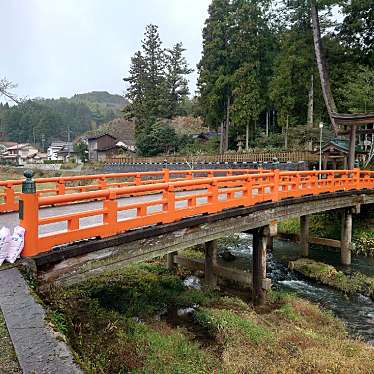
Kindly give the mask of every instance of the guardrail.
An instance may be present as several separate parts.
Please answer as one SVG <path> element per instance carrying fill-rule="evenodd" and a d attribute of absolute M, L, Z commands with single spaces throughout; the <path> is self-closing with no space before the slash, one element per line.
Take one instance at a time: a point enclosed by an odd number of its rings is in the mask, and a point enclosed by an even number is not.
<path fill-rule="evenodd" d="M 317 195 L 321 193 L 369 188 L 374 188 L 374 171 L 362 171 L 355 169 L 349 170 L 286 172 L 273 171 L 269 172 L 192 179 L 131 186 L 86 192 L 68 194 L 57 196 L 41 197 L 34 193 L 23 193 L 21 197 L 23 206 L 20 224 L 26 229 L 25 244 L 22 256 L 31 256 L 50 250 L 55 246 L 93 237 L 108 237 L 129 230 L 159 223 L 170 223 L 195 215 L 218 212 L 228 208 L 253 205 L 262 202 L 279 200 L 307 195 Z M 39 217 L 39 211 L 41 207 L 59 204 L 69 204 L 94 199 L 103 200 L 102 206 L 85 211 L 79 210 L 72 213 Z M 141 199 L 121 199 L 121 197 L 137 194 L 144 197 Z M 53 228 L 44 229 L 48 225 Z"/>
<path fill-rule="evenodd" d="M 142 157 L 116 157 L 108 158 L 106 162 L 108 164 L 114 164 L 153 163 L 183 163 L 190 162 L 188 163 L 211 162 L 272 162 L 275 158 L 280 162 L 316 161 L 318 161 L 319 155 L 313 152 L 307 151 L 293 151 L 289 152 L 282 152 L 240 153 L 232 153 L 212 155 L 197 155 L 175 156 Z"/>
<path fill-rule="evenodd" d="M 258 170 L 252 169 L 219 170 L 172 170 L 164 169 L 161 171 L 117 173 L 76 176 L 63 177 L 41 178 L 35 179 L 38 196 L 63 195 L 78 192 L 84 192 L 129 186 L 175 181 L 190 179 L 197 177 L 211 177 L 221 175 L 230 175 L 259 172 Z M 19 198 L 21 195 L 21 187 L 23 180 L 8 180 L 6 181 L 0 181 L 0 213 L 18 211 L 19 207 Z"/>

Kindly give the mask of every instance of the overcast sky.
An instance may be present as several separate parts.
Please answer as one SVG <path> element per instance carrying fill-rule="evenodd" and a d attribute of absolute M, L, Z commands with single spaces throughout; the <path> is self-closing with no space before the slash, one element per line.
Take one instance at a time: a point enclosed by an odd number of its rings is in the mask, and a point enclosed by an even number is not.
<path fill-rule="evenodd" d="M 4 77 L 19 84 L 16 93 L 21 96 L 34 97 L 69 97 L 76 93 L 81 93 L 96 90 L 123 94 L 125 87 L 122 78 L 127 75 L 131 57 L 140 46 L 146 24 L 152 23 L 159 26 L 160 35 L 165 47 L 169 47 L 180 41 L 185 45 L 187 61 L 195 71 L 191 76 L 191 90 L 194 91 L 196 79 L 196 66 L 201 56 L 202 30 L 210 0 L 0 0 L 0 33 L 2 41 L 0 43 L 0 78 Z"/>

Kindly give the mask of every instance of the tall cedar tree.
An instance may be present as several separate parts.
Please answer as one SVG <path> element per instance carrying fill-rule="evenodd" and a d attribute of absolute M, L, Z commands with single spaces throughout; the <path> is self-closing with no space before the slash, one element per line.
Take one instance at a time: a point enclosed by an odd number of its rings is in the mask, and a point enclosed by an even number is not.
<path fill-rule="evenodd" d="M 186 59 L 183 55 L 184 50 L 182 43 L 178 43 L 171 49 L 167 49 L 166 52 L 166 73 L 165 80 L 167 96 L 166 109 L 167 110 L 166 115 L 169 119 L 179 114 L 181 105 L 186 99 L 189 93 L 188 85 L 188 81 L 185 76 L 189 74 L 194 70 L 189 69 Z"/>
<path fill-rule="evenodd" d="M 157 26 L 152 24 L 147 26 L 142 44 L 142 50 L 137 52 L 131 60 L 131 64 L 128 78 L 123 79 L 129 83 L 126 96 L 130 103 L 125 110 L 126 116 L 135 119 L 136 123 L 136 134 L 138 139 L 145 141 L 145 137 L 140 135 L 144 133 L 146 135 L 151 133 L 152 128 L 159 118 L 170 118 L 178 114 L 179 107 L 188 94 L 188 82 L 185 76 L 191 73 L 183 54 L 184 50 L 182 43 L 177 43 L 172 49 L 168 50 L 163 49 Z M 140 149 L 145 149 L 141 145 Z"/>
<path fill-rule="evenodd" d="M 374 67 L 374 7 L 373 0 L 352 0 L 345 3 L 343 7 L 343 13 L 345 17 L 339 31 L 339 36 L 343 43 L 350 51 L 350 58 L 362 64 Z"/>
<path fill-rule="evenodd" d="M 206 21 L 203 31 L 203 48 L 202 57 L 198 65 L 199 76 L 198 83 L 198 87 L 200 94 L 200 100 L 206 123 L 211 126 L 217 128 L 219 123 L 225 120 L 227 99 L 231 99 L 231 87 L 232 67 L 230 59 L 230 42 L 229 38 L 232 26 L 231 9 L 231 2 L 228 0 L 213 0 L 208 10 L 209 16 Z"/>
<path fill-rule="evenodd" d="M 158 27 L 151 24 L 147 26 L 142 43 L 142 51 L 138 51 L 131 60 L 130 73 L 129 77 L 124 79 L 129 85 L 126 96 L 129 101 L 129 106 L 125 109 L 125 113 L 136 120 L 136 132 L 138 136 L 156 121 L 156 119 L 164 116 L 166 111 L 166 89 L 164 72 L 166 59 L 158 31 Z"/>
<path fill-rule="evenodd" d="M 145 119 L 148 115 L 145 98 L 146 72 L 145 60 L 141 52 L 137 51 L 131 59 L 131 64 L 129 72 L 129 77 L 124 79 L 124 81 L 129 83 L 127 90 L 126 97 L 129 101 L 129 105 L 126 106 L 125 111 L 125 115 L 130 118 L 134 119 L 136 124 L 136 130 L 137 134 L 142 132 L 146 123 Z"/>
<path fill-rule="evenodd" d="M 281 11 L 285 16 L 278 32 L 279 44 L 279 51 L 274 61 L 274 73 L 270 85 L 270 96 L 274 104 L 278 114 L 279 126 L 285 127 L 288 116 L 290 125 L 305 125 L 307 122 L 308 104 L 311 81 L 311 76 L 315 77 L 314 81 L 316 86 L 314 90 L 317 94 L 315 98 L 315 107 L 320 112 L 325 112 L 322 98 L 320 85 L 316 68 L 315 57 L 313 46 L 313 38 L 310 17 L 310 1 L 289 0 L 284 2 L 284 6 Z M 322 119 L 320 117 L 315 120 Z"/>
<path fill-rule="evenodd" d="M 269 33 L 265 16 L 266 6 L 266 2 L 250 0 L 235 0 L 232 4 L 232 12 L 233 26 L 231 36 L 231 61 L 234 67 L 232 75 L 233 98 L 232 115 L 233 120 L 237 127 L 242 131 L 248 126 L 254 138 L 256 122 L 265 104 L 266 91 L 266 80 L 263 79 L 265 70 L 263 65 L 266 60 L 262 56 L 266 56 L 268 47 L 266 37 Z"/>

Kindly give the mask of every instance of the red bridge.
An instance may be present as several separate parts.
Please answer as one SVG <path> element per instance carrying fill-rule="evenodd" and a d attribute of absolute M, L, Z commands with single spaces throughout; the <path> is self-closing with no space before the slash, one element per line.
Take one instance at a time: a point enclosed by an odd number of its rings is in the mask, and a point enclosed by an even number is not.
<path fill-rule="evenodd" d="M 169 253 L 170 265 L 174 264 L 177 250 L 197 244 L 206 243 L 233 232 L 250 231 L 254 234 L 254 255 L 259 261 L 254 272 L 261 273 L 260 290 L 266 277 L 266 266 L 263 262 L 267 244 L 262 238 L 273 235 L 276 222 L 291 217 L 301 217 L 302 242 L 306 256 L 308 248 L 308 215 L 323 211 L 343 209 L 342 252 L 342 263 L 350 263 L 352 211 L 362 204 L 374 203 L 374 171 L 355 170 L 307 171 L 251 170 L 199 170 L 112 174 L 40 179 L 32 180 L 32 174 L 25 173 L 26 181 L 0 181 L 2 203 L 0 207 L 1 212 L 13 212 L 19 209 L 20 223 L 26 230 L 23 257 L 32 257 L 39 267 L 48 267 L 49 280 L 52 266 L 53 280 L 64 276 L 68 268 L 95 258 L 109 257 L 107 248 L 125 248 L 114 262 L 123 264 Z M 15 213 L 9 213 L 2 216 L 5 223 L 17 224 Z M 94 256 L 92 252 L 103 252 Z M 91 268 L 83 272 L 91 273 Z M 23 192 L 18 191 L 22 184 Z"/>

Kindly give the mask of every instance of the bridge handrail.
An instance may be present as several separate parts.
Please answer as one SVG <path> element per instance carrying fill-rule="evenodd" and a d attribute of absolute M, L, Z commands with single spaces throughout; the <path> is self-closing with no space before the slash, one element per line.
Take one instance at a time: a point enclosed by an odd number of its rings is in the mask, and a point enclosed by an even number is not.
<path fill-rule="evenodd" d="M 55 205 L 65 203 L 91 200 L 113 196 L 120 197 L 124 195 L 136 194 L 143 192 L 152 192 L 164 190 L 165 188 L 170 187 L 177 189 L 185 187 L 192 187 L 205 186 L 214 182 L 218 183 L 227 181 L 234 182 L 248 179 L 248 174 L 242 174 L 244 175 L 239 175 L 223 177 L 200 178 L 194 180 L 174 181 L 172 182 L 156 183 L 149 185 L 132 186 L 117 188 L 95 191 L 71 194 L 56 196 L 42 197 L 38 199 L 39 206 Z M 256 178 L 260 178 L 264 176 L 264 174 L 250 174 L 251 177 Z M 275 174 L 269 171 L 265 176 L 274 176 Z"/>
<path fill-rule="evenodd" d="M 213 176 L 222 173 L 227 175 L 259 172 L 259 169 L 229 169 L 183 170 L 174 170 L 164 169 L 160 171 L 135 172 L 121 173 L 115 173 L 58 177 L 38 178 L 34 179 L 37 185 L 43 185 L 49 183 L 57 184 L 51 188 L 39 189 L 37 194 L 41 195 L 53 193 L 57 195 L 63 195 L 68 192 L 75 191 L 81 192 L 94 189 L 100 190 L 115 187 L 119 187 L 125 185 L 130 185 L 149 184 L 164 181 L 184 179 L 190 179 L 200 175 L 205 174 Z M 0 213 L 18 211 L 19 206 L 17 200 L 22 193 L 15 188 L 22 185 L 23 180 L 18 180 L 12 180 L 0 181 Z M 94 180 L 98 181 L 97 184 L 82 184 L 74 186 L 69 186 L 67 182 L 77 182 L 92 181 Z M 117 182 L 111 182 L 110 179 L 130 179 L 132 180 Z M 147 178 L 160 178 L 158 179 L 142 179 Z"/>
<path fill-rule="evenodd" d="M 107 237 L 129 230 L 159 223 L 170 223 L 188 217 L 205 213 L 214 213 L 229 208 L 241 206 L 251 206 L 260 202 L 275 201 L 308 195 L 317 195 L 321 193 L 370 188 L 374 189 L 374 172 L 356 169 L 352 170 L 340 170 L 296 172 L 282 172 L 278 170 L 245 174 L 174 181 L 117 188 L 56 196 L 41 197 L 36 194 L 21 194 L 23 205 L 21 224 L 26 230 L 24 256 L 32 256 L 49 250 L 55 246 L 93 237 Z M 39 218 L 39 208 L 48 205 L 86 201 L 91 199 L 103 199 L 102 207 L 65 214 Z M 67 229 L 44 234 L 38 232 L 42 225 L 67 223 Z M 124 205 L 119 204 L 119 197 L 134 195 L 151 196 L 145 201 L 129 201 Z M 102 222 L 89 226 L 81 224 L 80 220 L 102 215 Z M 128 215 L 123 219 L 119 216 L 123 213 Z M 158 191 L 160 195 L 148 195 Z M 148 207 L 156 210 L 149 212 Z"/>

